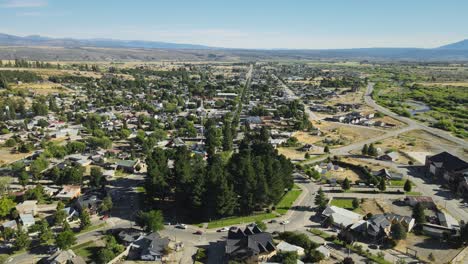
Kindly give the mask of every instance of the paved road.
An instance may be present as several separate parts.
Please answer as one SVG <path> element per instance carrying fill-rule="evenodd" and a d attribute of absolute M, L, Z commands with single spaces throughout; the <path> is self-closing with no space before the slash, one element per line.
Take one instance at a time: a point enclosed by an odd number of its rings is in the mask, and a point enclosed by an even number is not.
<path fill-rule="evenodd" d="M 276 75 L 272 74 L 272 77 L 278 81 L 283 88 L 284 92 L 286 93 L 288 98 L 293 99 L 298 99 L 304 106 L 306 114 L 308 115 L 310 120 L 320 120 L 320 118 L 313 113 L 307 105 L 303 103 L 300 97 L 296 96 L 294 92 L 290 89 L 288 85 L 279 78 Z"/>

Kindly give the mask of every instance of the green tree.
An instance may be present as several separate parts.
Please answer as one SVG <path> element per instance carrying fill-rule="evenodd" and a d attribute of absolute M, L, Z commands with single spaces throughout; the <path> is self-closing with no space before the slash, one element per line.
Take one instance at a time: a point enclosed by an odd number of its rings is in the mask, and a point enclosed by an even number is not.
<path fill-rule="evenodd" d="M 368 153 L 368 145 L 366 144 L 365 143 L 361 151 L 362 155 L 367 155 Z"/>
<path fill-rule="evenodd" d="M 161 230 L 164 228 L 163 221 L 163 216 L 161 211 L 157 210 L 150 210 L 152 211 L 144 212 L 140 211 L 137 217 L 137 221 L 138 225 L 145 229 L 148 232 L 156 232 Z"/>
<path fill-rule="evenodd" d="M 15 246 L 17 250 L 25 249 L 28 248 L 31 243 L 31 240 L 27 233 L 25 232 L 21 226 L 18 226 L 18 230 L 16 233 Z"/>
<path fill-rule="evenodd" d="M 347 190 L 349 190 L 351 186 L 350 187 L 350 182 L 347 177 L 346 177 L 344 181 L 342 183 L 342 189 L 346 191 Z"/>
<path fill-rule="evenodd" d="M 354 198 L 352 202 L 352 205 L 354 209 L 357 209 L 360 205 L 359 199 L 355 198 Z"/>
<path fill-rule="evenodd" d="M 68 249 L 73 245 L 76 243 L 76 238 L 74 233 L 70 230 L 65 230 L 58 234 L 56 238 L 56 244 L 60 249 L 64 250 Z"/>
<path fill-rule="evenodd" d="M 8 89 L 9 87 L 8 83 L 5 77 L 1 74 L 0 75 L 0 88 L 3 89 Z"/>
<path fill-rule="evenodd" d="M 415 222 L 418 224 L 422 224 L 426 222 L 425 211 L 424 213 L 425 208 L 424 207 L 421 203 L 418 203 L 414 206 L 413 211 L 413 217 L 415 218 Z"/>
<path fill-rule="evenodd" d="M 29 180 L 29 175 L 24 169 L 19 173 L 18 180 L 19 184 L 23 186 L 23 188 L 28 184 Z"/>
<path fill-rule="evenodd" d="M 80 218 L 80 226 L 81 230 L 85 229 L 91 225 L 91 222 L 90 215 L 87 209 L 85 209 L 81 211 Z"/>
<path fill-rule="evenodd" d="M 407 234 L 406 231 L 405 227 L 401 224 L 400 223 L 396 223 L 391 226 L 391 230 L 392 238 L 395 240 L 401 240 L 406 239 Z"/>
<path fill-rule="evenodd" d="M 46 245 L 50 244 L 52 239 L 53 239 L 53 233 L 49 226 L 48 222 L 45 220 L 41 220 L 39 224 L 39 240 L 41 244 Z"/>
<path fill-rule="evenodd" d="M 327 144 L 324 148 L 324 153 L 330 153 L 330 150 L 328 145 Z"/>
<path fill-rule="evenodd" d="M 67 214 L 64 209 L 65 207 L 64 205 L 60 200 L 57 204 L 56 213 L 55 211 L 54 218 L 54 223 L 57 227 L 57 225 L 62 225 L 66 219 L 67 215 Z"/>
<path fill-rule="evenodd" d="M 223 140 L 222 144 L 223 148 L 223 151 L 230 151 L 232 150 L 233 142 L 232 129 L 231 125 L 232 123 L 230 118 L 226 116 L 225 116 L 223 124 Z"/>
<path fill-rule="evenodd" d="M 4 195 L 8 190 L 12 181 L 13 181 L 13 178 L 8 176 L 3 176 L 1 177 L 0 178 L 0 195 Z"/>
<path fill-rule="evenodd" d="M 102 212 L 108 212 L 112 209 L 113 205 L 112 199 L 109 195 L 104 198 L 100 208 Z"/>
<path fill-rule="evenodd" d="M 92 167 L 90 173 L 90 180 L 89 182 L 91 186 L 96 187 L 102 187 L 104 184 L 105 186 L 105 178 L 102 171 L 100 167 Z"/>
<path fill-rule="evenodd" d="M 322 188 L 320 187 L 315 197 L 315 203 L 318 207 L 320 211 L 323 211 L 327 205 L 328 201 L 326 197 Z"/>
<path fill-rule="evenodd" d="M 385 191 L 386 189 L 386 182 L 384 177 L 382 177 L 379 183 L 378 187 L 380 191 Z"/>
<path fill-rule="evenodd" d="M 15 202 L 6 196 L 4 196 L 0 198 L 0 217 L 5 217 L 8 215 L 9 215 L 13 208 L 15 208 L 16 204 Z"/>
<path fill-rule="evenodd" d="M 408 178 L 405 182 L 404 187 L 405 192 L 411 192 L 412 188 L 412 184 L 410 180 Z"/>
<path fill-rule="evenodd" d="M 367 154 L 374 157 L 378 155 L 378 152 L 373 143 L 372 142 L 369 146 Z"/>

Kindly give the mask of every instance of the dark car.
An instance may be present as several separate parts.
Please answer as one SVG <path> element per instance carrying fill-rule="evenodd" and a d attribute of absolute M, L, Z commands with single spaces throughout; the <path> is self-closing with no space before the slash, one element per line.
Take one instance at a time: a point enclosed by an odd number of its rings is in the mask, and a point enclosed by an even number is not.
<path fill-rule="evenodd" d="M 199 230 L 193 233 L 196 235 L 202 235 L 203 233 L 203 231 Z"/>

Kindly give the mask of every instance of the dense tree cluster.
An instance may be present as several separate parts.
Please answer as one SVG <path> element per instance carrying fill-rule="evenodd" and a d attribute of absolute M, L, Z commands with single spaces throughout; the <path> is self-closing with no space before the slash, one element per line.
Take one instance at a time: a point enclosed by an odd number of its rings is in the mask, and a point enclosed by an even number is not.
<path fill-rule="evenodd" d="M 287 188 L 291 188 L 293 183 L 291 174 L 293 169 L 292 163 L 282 155 L 278 155 L 275 149 L 262 137 L 262 133 L 249 133 L 241 144 L 239 152 L 234 154 L 228 161 L 224 161 L 220 154 L 216 154 L 216 148 L 222 143 L 217 140 L 207 138 L 206 146 L 209 154 L 207 162 L 199 155 L 194 155 L 184 147 L 180 147 L 173 153 L 156 148 L 146 160 L 148 167 L 146 183 L 146 191 L 149 198 L 163 200 L 167 199 L 175 201 L 178 209 L 203 219 L 218 218 L 238 214 L 247 215 L 258 209 L 262 209 L 275 204 L 279 201 Z M 169 158 L 174 159 L 174 165 L 172 169 L 167 166 Z M 208 125 L 208 129 L 215 130 L 214 126 Z"/>

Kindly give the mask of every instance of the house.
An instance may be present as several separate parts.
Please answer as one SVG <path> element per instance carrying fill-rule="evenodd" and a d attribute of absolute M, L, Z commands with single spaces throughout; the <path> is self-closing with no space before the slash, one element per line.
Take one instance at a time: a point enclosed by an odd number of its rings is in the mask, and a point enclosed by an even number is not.
<path fill-rule="evenodd" d="M 134 229 L 131 229 L 127 230 L 123 230 L 118 233 L 119 240 L 126 246 L 130 245 L 136 241 L 142 239 L 143 237 L 143 235 L 141 231 Z"/>
<path fill-rule="evenodd" d="M 378 157 L 379 160 L 388 161 L 394 161 L 398 160 L 398 153 L 396 152 L 390 152 L 388 153 L 387 153 Z"/>
<path fill-rule="evenodd" d="M 433 197 L 425 196 L 407 196 L 405 199 L 406 203 L 411 206 L 413 207 L 417 205 L 416 204 L 420 203 L 426 208 L 435 208 L 436 206 L 432 198 Z"/>
<path fill-rule="evenodd" d="M 322 216 L 326 218 L 328 217 L 332 217 L 334 225 L 340 228 L 346 228 L 362 220 L 363 216 L 359 214 L 353 212 L 336 206 L 330 206 L 330 205 L 326 207 L 322 213 Z"/>
<path fill-rule="evenodd" d="M 82 257 L 77 255 L 73 252 L 74 251 L 70 249 L 68 250 L 58 251 L 54 254 L 47 258 L 46 263 L 55 264 L 84 264 L 86 263 Z"/>
<path fill-rule="evenodd" d="M 24 230 L 28 230 L 27 229 L 35 224 L 35 220 L 33 215 L 31 214 L 20 214 L 19 217 L 20 217 L 20 221 Z"/>
<path fill-rule="evenodd" d="M 324 259 L 326 259 L 330 258 L 331 254 L 331 253 L 327 246 L 323 245 L 320 246 L 315 249 L 322 254 L 324 255 Z"/>
<path fill-rule="evenodd" d="M 447 152 L 442 152 L 433 156 L 426 156 L 425 166 L 428 175 L 435 177 L 441 177 L 454 186 L 458 186 L 458 183 L 463 182 L 464 178 L 464 173 L 468 173 L 468 162 L 465 161 Z"/>
<path fill-rule="evenodd" d="M 306 253 L 304 253 L 304 248 L 294 245 L 288 243 L 284 241 L 282 241 L 276 245 L 276 248 L 278 252 L 295 252 L 298 256 L 302 256 Z"/>
<path fill-rule="evenodd" d="M 78 197 L 74 203 L 79 212 L 81 212 L 85 209 L 87 209 L 88 210 L 90 214 L 96 214 L 102 201 L 96 194 L 88 194 Z"/>
<path fill-rule="evenodd" d="M 164 257 L 167 253 L 167 249 L 169 246 L 170 239 L 166 237 L 162 238 L 158 233 L 154 232 L 132 243 L 132 248 L 140 250 L 140 260 L 149 261 L 162 261 Z"/>
<path fill-rule="evenodd" d="M 33 216 L 37 214 L 37 200 L 27 200 L 21 203 L 16 206 L 16 210 L 17 210 L 19 214 L 32 214 Z"/>
<path fill-rule="evenodd" d="M 17 229 L 17 222 L 15 220 L 11 220 L 11 221 L 4 222 L 2 225 L 2 227 L 3 229 L 8 228 L 15 230 Z"/>
<path fill-rule="evenodd" d="M 133 173 L 136 171 L 136 167 L 138 166 L 140 162 L 139 159 L 135 159 L 137 160 L 121 160 L 117 161 L 116 166 L 117 164 L 117 169 L 120 169 L 124 171 L 129 173 Z"/>
<path fill-rule="evenodd" d="M 391 230 L 391 226 L 398 223 L 405 227 L 407 232 L 411 231 L 415 224 L 415 219 L 411 217 L 398 215 L 391 213 L 381 214 L 375 215 L 366 220 L 367 221 L 362 220 L 355 224 L 350 227 L 351 230 L 355 232 L 360 234 L 365 237 L 373 237 L 373 238 L 390 236 Z"/>
<path fill-rule="evenodd" d="M 247 226 L 244 230 L 240 229 L 229 231 L 225 247 L 225 251 L 226 257 L 230 260 L 234 260 L 249 263 L 255 263 L 265 261 L 276 254 L 276 248 L 273 243 L 273 239 L 271 234 L 263 231 L 255 225 L 251 226 Z"/>
<path fill-rule="evenodd" d="M 174 148 L 185 146 L 186 144 L 181 138 L 177 137 L 178 138 L 175 138 L 169 141 L 166 145 L 166 147 L 176 147 Z"/>
<path fill-rule="evenodd" d="M 379 177 L 383 177 L 387 179 L 388 180 L 402 180 L 403 178 L 403 174 L 391 172 L 387 169 L 386 170 L 385 168 L 380 170 L 372 172 L 373 176 Z"/>
<path fill-rule="evenodd" d="M 66 215 L 66 220 L 69 222 L 73 220 L 75 218 L 79 217 L 79 213 L 73 208 L 71 207 L 67 207 L 61 210 L 65 211 Z"/>
<path fill-rule="evenodd" d="M 55 197 L 58 199 L 64 200 L 68 200 L 76 198 L 80 196 L 81 194 L 81 187 L 77 185 L 64 185 L 62 189 Z"/>

